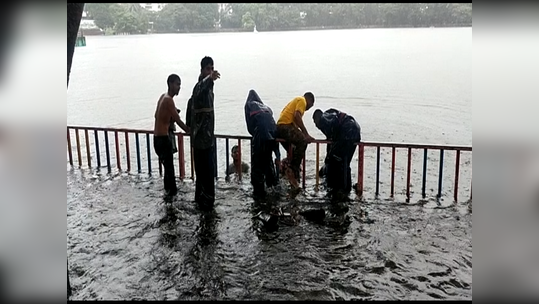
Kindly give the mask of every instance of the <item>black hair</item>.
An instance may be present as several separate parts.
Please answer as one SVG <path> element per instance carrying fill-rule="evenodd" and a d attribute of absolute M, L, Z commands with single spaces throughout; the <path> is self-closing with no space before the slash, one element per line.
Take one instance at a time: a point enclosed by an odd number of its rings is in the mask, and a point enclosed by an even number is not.
<path fill-rule="evenodd" d="M 314 104 L 315 99 L 314 94 L 311 92 L 306 92 L 304 95 L 305 98 L 308 99 L 310 99 Z"/>
<path fill-rule="evenodd" d="M 180 77 L 176 74 L 170 74 L 167 79 L 167 84 L 169 87 L 177 80 L 181 81 Z"/>
<path fill-rule="evenodd" d="M 314 117 L 320 116 L 324 113 L 319 109 L 316 109 L 314 112 L 312 117 L 313 117 L 314 120 L 316 118 Z"/>
<path fill-rule="evenodd" d="M 212 58 L 208 56 L 205 56 L 201 61 L 201 69 L 203 69 L 207 66 L 209 65 L 213 65 L 214 63 Z"/>

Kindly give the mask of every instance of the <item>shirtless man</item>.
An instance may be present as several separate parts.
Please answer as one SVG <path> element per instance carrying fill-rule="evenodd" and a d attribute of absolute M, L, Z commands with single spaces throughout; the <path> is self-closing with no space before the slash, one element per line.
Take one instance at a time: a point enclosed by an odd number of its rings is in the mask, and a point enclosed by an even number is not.
<path fill-rule="evenodd" d="M 173 146 L 169 134 L 169 129 L 171 120 L 177 123 L 186 133 L 190 133 L 190 129 L 180 118 L 174 102 L 173 97 L 178 95 L 181 87 L 181 80 L 179 76 L 175 74 L 171 74 L 167 79 L 168 91 L 160 96 L 155 112 L 154 137 L 154 149 L 159 158 L 159 162 L 164 165 L 164 188 L 168 195 L 175 195 L 177 192 L 173 160 Z"/>

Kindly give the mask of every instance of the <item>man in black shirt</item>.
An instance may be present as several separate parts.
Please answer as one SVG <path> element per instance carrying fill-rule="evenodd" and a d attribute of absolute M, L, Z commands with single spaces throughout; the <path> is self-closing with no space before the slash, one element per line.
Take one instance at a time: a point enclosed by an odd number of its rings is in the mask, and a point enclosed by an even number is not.
<path fill-rule="evenodd" d="M 215 199 L 215 174 L 216 170 L 215 155 L 214 120 L 214 95 L 213 90 L 214 82 L 220 78 L 220 73 L 214 69 L 214 63 L 211 57 L 206 56 L 201 61 L 201 73 L 198 81 L 193 90 L 192 96 L 188 103 L 186 117 L 187 124 L 190 128 L 191 132 L 191 145 L 194 150 L 194 161 L 196 180 L 195 202 L 212 207 Z"/>

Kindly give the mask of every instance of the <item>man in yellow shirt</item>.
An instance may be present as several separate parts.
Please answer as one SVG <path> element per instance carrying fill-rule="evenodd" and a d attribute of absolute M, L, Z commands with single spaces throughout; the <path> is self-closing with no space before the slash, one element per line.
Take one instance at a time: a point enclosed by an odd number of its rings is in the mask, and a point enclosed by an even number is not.
<path fill-rule="evenodd" d="M 309 134 L 305 127 L 302 119 L 304 112 L 309 110 L 314 104 L 315 99 L 312 92 L 307 92 L 302 96 L 296 97 L 285 106 L 280 115 L 277 125 L 277 137 L 285 140 L 286 142 L 281 144 L 288 151 L 289 144 L 294 145 L 292 156 L 290 163 L 290 168 L 293 174 L 287 174 L 288 177 L 292 185 L 297 188 L 299 187 L 297 180 L 299 176 L 299 167 L 304 157 L 308 142 L 315 140 Z"/>

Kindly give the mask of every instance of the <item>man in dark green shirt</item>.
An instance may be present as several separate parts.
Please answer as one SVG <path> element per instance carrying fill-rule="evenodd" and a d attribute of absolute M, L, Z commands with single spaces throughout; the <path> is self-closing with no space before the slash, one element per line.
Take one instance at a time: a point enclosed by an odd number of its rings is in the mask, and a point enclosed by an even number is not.
<path fill-rule="evenodd" d="M 201 73 L 198 81 L 193 90 L 192 96 L 188 103 L 186 118 L 187 124 L 191 130 L 191 145 L 194 150 L 194 162 L 196 181 L 195 201 L 203 205 L 213 206 L 215 198 L 215 180 L 214 180 L 216 168 L 215 158 L 214 117 L 214 95 L 213 90 L 214 82 L 221 77 L 219 72 L 214 69 L 214 63 L 211 57 L 206 56 L 201 61 Z"/>

